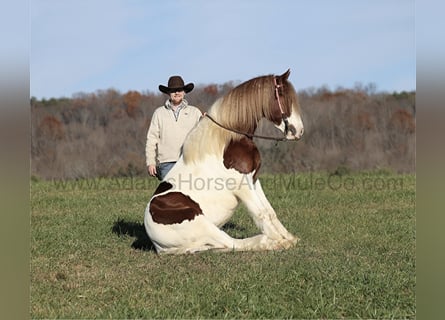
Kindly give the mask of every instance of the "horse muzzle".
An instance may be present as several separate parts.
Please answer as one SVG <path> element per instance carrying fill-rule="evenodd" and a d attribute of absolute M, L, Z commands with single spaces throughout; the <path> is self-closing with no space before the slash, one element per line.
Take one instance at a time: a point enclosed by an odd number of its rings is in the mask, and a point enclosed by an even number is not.
<path fill-rule="evenodd" d="M 290 124 L 289 129 L 286 135 L 286 139 L 289 140 L 300 140 L 302 137 L 304 133 L 304 128 L 302 127 L 298 129 L 296 129 L 292 124 L 291 126 Z"/>

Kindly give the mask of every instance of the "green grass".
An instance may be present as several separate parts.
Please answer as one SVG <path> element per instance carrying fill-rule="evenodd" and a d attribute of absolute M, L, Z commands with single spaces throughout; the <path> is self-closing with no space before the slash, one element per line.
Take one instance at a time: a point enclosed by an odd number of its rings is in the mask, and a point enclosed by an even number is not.
<path fill-rule="evenodd" d="M 155 180 L 139 178 L 81 180 L 62 182 L 31 181 L 31 318 L 415 318 L 415 176 L 381 172 L 376 173 L 338 173 L 334 175 L 319 173 L 292 175 L 262 176 L 263 187 L 280 220 L 293 233 L 301 237 L 301 243 L 289 250 L 274 252 L 212 253 L 178 256 L 157 256 L 143 229 L 143 212 L 156 184 Z M 258 233 L 241 205 L 225 230 L 234 237 L 242 237 Z"/>

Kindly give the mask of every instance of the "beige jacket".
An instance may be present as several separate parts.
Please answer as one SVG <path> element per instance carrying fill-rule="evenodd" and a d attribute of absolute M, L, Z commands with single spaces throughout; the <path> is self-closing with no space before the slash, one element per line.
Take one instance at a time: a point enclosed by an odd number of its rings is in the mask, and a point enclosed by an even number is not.
<path fill-rule="evenodd" d="M 146 154 L 146 165 L 156 165 L 159 163 L 176 161 L 180 158 L 181 148 L 187 135 L 199 120 L 203 113 L 197 108 L 188 104 L 188 102 L 184 99 L 177 118 L 170 106 L 170 102 L 168 99 L 165 104 L 155 110 L 152 117 L 150 126 L 147 133 L 147 139 L 145 152 Z"/>

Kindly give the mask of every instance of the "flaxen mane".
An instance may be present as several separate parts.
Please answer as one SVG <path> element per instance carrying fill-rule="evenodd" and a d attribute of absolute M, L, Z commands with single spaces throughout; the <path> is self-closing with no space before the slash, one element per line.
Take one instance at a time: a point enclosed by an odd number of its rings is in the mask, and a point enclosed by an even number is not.
<path fill-rule="evenodd" d="M 272 121 L 276 119 L 277 123 L 281 121 L 281 116 L 275 95 L 274 75 L 268 75 L 255 78 L 245 82 L 236 87 L 224 96 L 216 101 L 208 111 L 209 115 L 225 127 L 244 132 L 250 133 L 254 132 L 261 118 L 266 118 Z M 211 122 L 208 118 L 203 118 L 197 126 L 188 136 L 183 147 L 183 154 L 185 163 L 192 161 L 197 161 L 210 154 L 218 155 L 223 153 L 226 145 L 232 140 L 239 139 L 244 136 L 227 130 L 220 127 Z M 291 113 L 292 106 L 299 109 L 296 92 L 291 83 L 285 81 L 279 89 L 280 97 L 287 116 Z"/>

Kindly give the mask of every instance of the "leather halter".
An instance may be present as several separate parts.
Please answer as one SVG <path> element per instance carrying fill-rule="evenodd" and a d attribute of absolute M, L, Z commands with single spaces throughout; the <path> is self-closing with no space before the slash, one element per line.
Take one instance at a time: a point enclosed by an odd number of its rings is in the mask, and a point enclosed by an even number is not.
<path fill-rule="evenodd" d="M 277 99 L 279 110 L 280 108 L 281 115 L 285 126 L 284 135 L 282 138 L 271 137 L 267 136 L 252 134 L 229 128 L 223 125 L 218 122 L 212 117 L 206 113 L 204 113 L 204 116 L 208 117 L 211 121 L 222 128 L 232 132 L 240 134 L 245 136 L 251 139 L 255 138 L 278 141 L 285 141 L 289 140 L 286 137 L 289 130 L 288 118 L 287 117 L 284 112 L 280 99 L 278 89 L 283 86 L 278 84 L 275 76 L 272 78 L 274 79 L 274 83 L 275 97 Z"/>
<path fill-rule="evenodd" d="M 281 113 L 282 119 L 285 125 L 284 135 L 286 136 L 289 130 L 289 125 L 287 116 L 285 114 L 280 100 L 279 93 L 278 89 L 284 85 L 280 85 L 277 83 L 277 79 L 274 75 L 274 80 L 275 92 L 275 96 L 277 100 L 279 108 Z"/>

